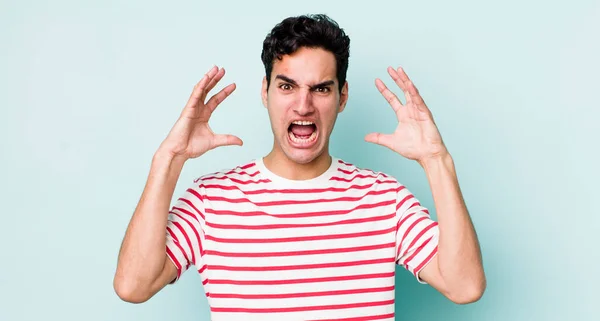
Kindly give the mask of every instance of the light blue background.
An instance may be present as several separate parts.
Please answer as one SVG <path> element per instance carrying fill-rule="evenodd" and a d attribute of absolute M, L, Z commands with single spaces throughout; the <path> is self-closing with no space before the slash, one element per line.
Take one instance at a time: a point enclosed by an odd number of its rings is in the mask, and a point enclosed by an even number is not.
<path fill-rule="evenodd" d="M 186 164 L 176 195 L 200 174 L 226 168 L 267 153 L 272 145 L 268 116 L 258 97 L 263 70 L 260 60 L 261 41 L 272 26 L 286 16 L 322 11 L 338 21 L 352 39 L 349 73 L 350 99 L 332 136 L 332 154 L 358 165 L 387 172 L 399 178 L 429 207 L 434 209 L 428 184 L 421 168 L 384 148 L 363 142 L 364 135 L 372 131 L 391 132 L 396 124 L 392 111 L 373 85 L 376 76 L 393 85 L 385 73 L 387 65 L 404 66 L 429 105 L 455 160 L 462 188 L 482 244 L 488 287 L 481 301 L 467 306 L 454 305 L 428 286 L 418 284 L 407 271 L 399 270 L 397 290 L 397 320 L 600 320 L 592 308 L 598 285 L 598 182 L 599 176 L 598 92 L 600 69 L 600 4 L 596 1 L 559 2 L 537 1 L 365 1 L 360 3 L 309 1 L 292 2 L 172 1 L 58 1 L 2 1 L 0 7 L 0 188 L 1 212 L 0 320 L 208 320 L 208 310 L 198 274 L 188 271 L 179 284 L 169 287 L 141 306 L 122 302 L 111 289 L 119 247 L 128 222 L 144 186 L 152 155 L 178 116 L 195 82 L 215 63 L 229 71 L 219 88 L 235 80 L 239 89 L 216 111 L 212 124 L 216 132 L 240 135 L 246 145 L 218 149 Z"/>

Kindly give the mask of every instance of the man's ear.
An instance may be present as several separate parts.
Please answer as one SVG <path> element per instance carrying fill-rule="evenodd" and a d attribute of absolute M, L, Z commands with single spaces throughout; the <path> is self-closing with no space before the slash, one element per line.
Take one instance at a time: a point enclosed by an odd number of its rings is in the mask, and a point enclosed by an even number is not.
<path fill-rule="evenodd" d="M 346 105 L 348 98 L 348 82 L 346 81 L 340 93 L 340 102 L 339 109 L 338 113 L 341 113 L 344 109 Z"/>
<path fill-rule="evenodd" d="M 268 93 L 267 84 L 267 80 L 266 76 L 263 77 L 261 93 L 262 102 L 265 108 L 267 107 L 267 99 Z"/>

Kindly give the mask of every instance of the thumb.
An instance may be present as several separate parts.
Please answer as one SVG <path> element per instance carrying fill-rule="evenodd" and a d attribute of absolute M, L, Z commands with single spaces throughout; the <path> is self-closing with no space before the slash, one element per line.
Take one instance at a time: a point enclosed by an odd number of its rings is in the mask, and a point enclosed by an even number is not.
<path fill-rule="evenodd" d="M 365 136 L 365 141 L 368 142 L 380 145 L 387 147 L 391 149 L 393 138 L 392 140 L 392 135 L 379 133 L 370 133 Z"/>
<path fill-rule="evenodd" d="M 238 137 L 233 135 L 219 134 L 220 135 L 215 135 L 213 139 L 213 145 L 216 149 L 216 147 L 232 145 L 237 145 L 241 146 L 243 145 L 243 141 Z"/>

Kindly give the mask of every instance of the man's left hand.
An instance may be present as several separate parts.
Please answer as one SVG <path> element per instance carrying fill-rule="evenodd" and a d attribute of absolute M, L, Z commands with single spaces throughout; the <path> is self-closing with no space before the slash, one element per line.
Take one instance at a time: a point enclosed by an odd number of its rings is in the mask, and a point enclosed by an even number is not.
<path fill-rule="evenodd" d="M 404 92 L 406 103 L 403 105 L 399 98 L 391 91 L 387 87 L 378 77 L 375 82 L 376 86 L 381 93 L 391 106 L 396 114 L 398 120 L 398 124 L 393 134 L 373 133 L 366 135 L 365 141 L 381 145 L 387 147 L 408 159 L 415 160 L 421 164 L 425 161 L 429 159 L 445 155 L 447 151 L 437 127 L 433 119 L 431 112 L 420 95 L 418 90 L 401 67 L 396 70 L 388 66 L 388 72 L 394 81 L 401 89 Z"/>

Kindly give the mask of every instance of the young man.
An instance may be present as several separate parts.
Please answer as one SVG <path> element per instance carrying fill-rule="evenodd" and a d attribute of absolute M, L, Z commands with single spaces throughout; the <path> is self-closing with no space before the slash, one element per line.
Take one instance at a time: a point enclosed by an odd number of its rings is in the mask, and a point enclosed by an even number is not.
<path fill-rule="evenodd" d="M 420 164 L 428 175 L 439 222 L 432 221 L 428 212 L 404 186 L 391 176 L 357 167 L 329 154 L 329 139 L 338 114 L 343 110 L 348 98 L 347 70 L 350 40 L 336 23 L 324 15 L 289 17 L 276 26 L 264 41 L 262 57 L 266 72 L 262 89 L 262 100 L 268 111 L 274 137 L 273 150 L 267 155 L 229 170 L 198 177 L 171 208 L 170 203 L 179 176 L 185 162 L 219 146 L 243 144 L 238 137 L 213 133 L 208 124 L 212 112 L 236 87 L 230 84 L 206 101 L 208 93 L 224 75 L 225 70 L 214 67 L 196 85 L 180 117 L 155 154 L 146 186 L 127 230 L 120 253 L 114 284 L 117 293 L 125 302 L 144 302 L 165 286 L 178 280 L 182 273 L 193 265 L 200 273 L 214 320 L 394 320 L 394 276 L 396 264 L 403 266 L 422 283 L 428 283 L 454 302 L 461 304 L 477 301 L 481 296 L 486 285 L 477 238 L 460 191 L 452 159 L 419 92 L 402 69 L 388 69 L 389 74 L 405 94 L 405 105 L 377 78 L 376 86 L 395 111 L 399 124 L 393 134 L 368 134 L 365 141 L 383 145 Z"/>

